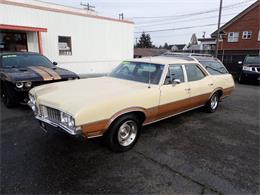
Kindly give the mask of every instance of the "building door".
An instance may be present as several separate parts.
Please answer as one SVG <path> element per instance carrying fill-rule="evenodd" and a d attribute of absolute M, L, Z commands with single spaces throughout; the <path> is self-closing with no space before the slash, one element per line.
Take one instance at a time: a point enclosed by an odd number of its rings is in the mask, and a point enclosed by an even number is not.
<path fill-rule="evenodd" d="M 10 52 L 21 51 L 28 51 L 27 40 L 27 36 L 25 32 L 19 31 L 0 30 L 0 51 Z"/>

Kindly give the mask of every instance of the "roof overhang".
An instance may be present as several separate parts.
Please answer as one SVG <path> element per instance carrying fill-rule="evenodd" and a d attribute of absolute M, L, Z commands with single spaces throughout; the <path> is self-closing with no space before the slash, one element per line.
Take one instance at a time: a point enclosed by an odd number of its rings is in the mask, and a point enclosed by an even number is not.
<path fill-rule="evenodd" d="M 24 26 L 10 25 L 4 24 L 0 24 L 0 30 L 15 30 L 20 31 L 35 32 L 47 32 L 47 28 L 33 27 Z"/>

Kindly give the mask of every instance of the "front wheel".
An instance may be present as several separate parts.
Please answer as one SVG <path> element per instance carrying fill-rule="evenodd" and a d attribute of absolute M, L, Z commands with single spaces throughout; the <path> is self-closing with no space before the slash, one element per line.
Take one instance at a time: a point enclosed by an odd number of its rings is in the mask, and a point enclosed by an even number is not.
<path fill-rule="evenodd" d="M 205 106 L 206 111 L 210 113 L 212 113 L 216 111 L 218 107 L 219 103 L 220 96 L 219 93 L 218 94 L 217 92 L 213 94 Z"/>
<path fill-rule="evenodd" d="M 141 127 L 141 123 L 139 119 L 136 115 L 132 114 L 127 114 L 117 119 L 113 122 L 108 131 L 107 133 L 106 131 L 105 138 L 106 142 L 111 150 L 115 152 L 123 152 L 129 150 L 134 146 L 137 141 Z"/>
<path fill-rule="evenodd" d="M 8 88 L 10 87 L 2 83 L 1 84 L 1 99 L 4 104 L 7 108 L 11 108 L 15 106 L 16 104 L 16 103 L 13 98 L 12 93 L 12 89 Z"/>

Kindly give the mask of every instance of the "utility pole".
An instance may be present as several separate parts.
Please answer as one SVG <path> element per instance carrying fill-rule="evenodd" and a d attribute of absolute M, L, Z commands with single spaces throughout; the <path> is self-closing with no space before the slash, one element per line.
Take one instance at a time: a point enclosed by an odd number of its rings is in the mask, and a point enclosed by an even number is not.
<path fill-rule="evenodd" d="M 222 6 L 223 0 L 220 0 L 219 15 L 218 20 L 218 24 L 217 35 L 216 42 L 215 57 L 219 56 L 218 55 L 218 47 L 219 43 L 220 29 L 221 18 L 222 10 Z"/>
<path fill-rule="evenodd" d="M 124 20 L 124 15 L 125 14 L 121 13 L 119 15 L 119 20 Z"/>
<path fill-rule="evenodd" d="M 88 3 L 86 4 L 87 3 L 82 3 L 81 1 L 80 5 L 84 8 L 83 9 L 90 11 L 94 11 L 95 6 L 93 6 Z"/>
<path fill-rule="evenodd" d="M 203 31 L 202 39 L 203 38 L 205 38 L 206 31 Z"/>

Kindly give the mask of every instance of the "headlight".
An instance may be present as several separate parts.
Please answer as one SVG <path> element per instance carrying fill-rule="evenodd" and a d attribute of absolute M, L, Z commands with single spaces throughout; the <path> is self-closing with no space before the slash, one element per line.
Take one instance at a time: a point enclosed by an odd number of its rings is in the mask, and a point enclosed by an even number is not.
<path fill-rule="evenodd" d="M 73 117 L 66 113 L 62 112 L 61 113 L 61 123 L 68 127 L 74 127 L 75 126 L 75 122 L 73 118 Z"/>
<path fill-rule="evenodd" d="M 20 89 L 23 88 L 24 85 L 23 82 L 16 82 L 16 87 Z"/>
<path fill-rule="evenodd" d="M 243 68 L 242 69 L 246 71 L 252 71 L 252 68 L 247 66 L 243 66 Z"/>
<path fill-rule="evenodd" d="M 36 103 L 35 99 L 33 95 L 29 94 L 29 100 L 28 104 L 36 115 L 37 111 L 37 109 L 35 103 L 36 105 Z"/>
<path fill-rule="evenodd" d="M 29 95 L 29 99 L 31 103 L 35 105 L 36 102 L 34 96 L 30 94 Z"/>
<path fill-rule="evenodd" d="M 25 84 L 24 84 L 26 88 L 30 88 L 32 86 L 32 82 L 28 81 L 30 82 L 25 82 Z"/>

